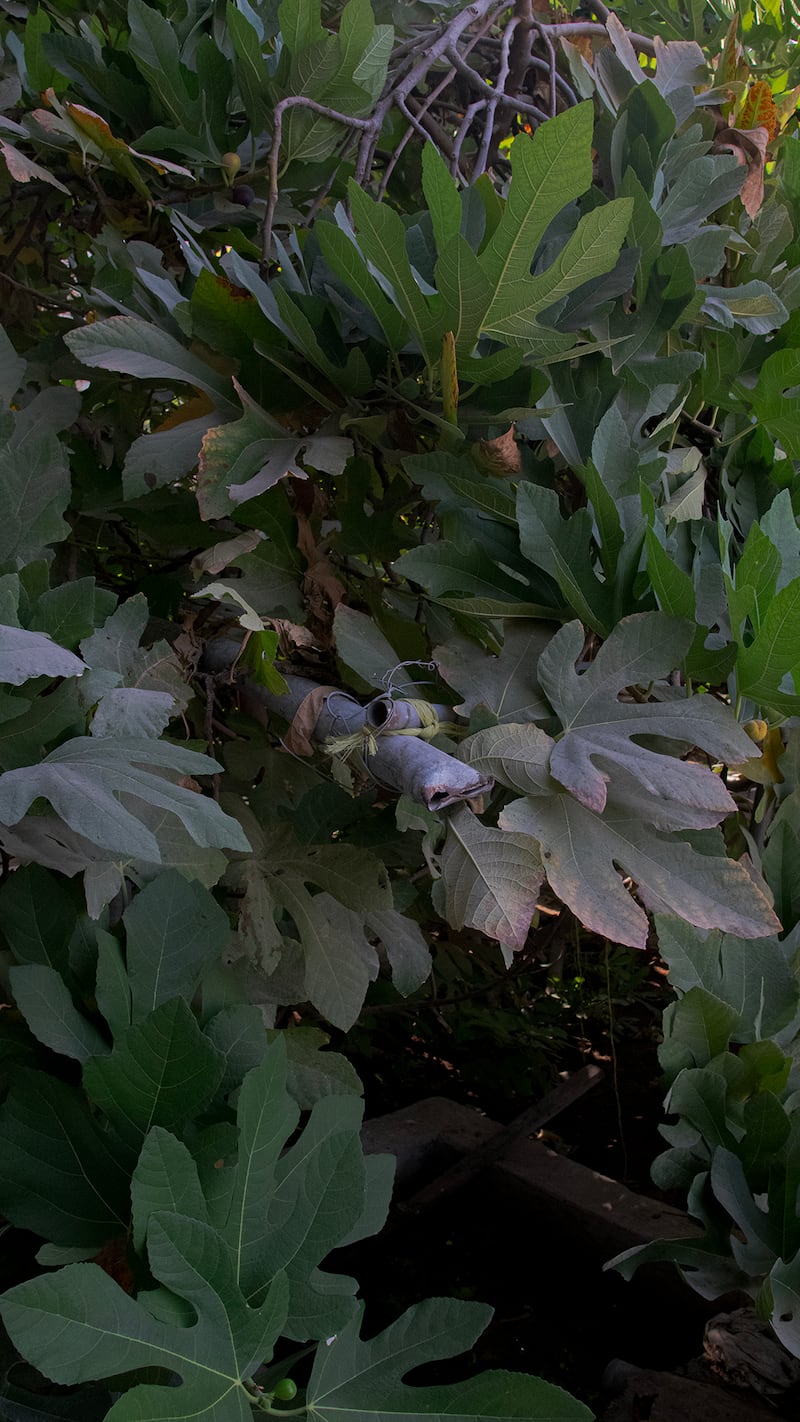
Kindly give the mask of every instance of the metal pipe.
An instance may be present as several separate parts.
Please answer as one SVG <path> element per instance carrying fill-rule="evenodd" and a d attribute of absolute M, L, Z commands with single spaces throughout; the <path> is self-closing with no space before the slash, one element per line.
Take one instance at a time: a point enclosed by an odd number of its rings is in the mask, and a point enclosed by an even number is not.
<path fill-rule="evenodd" d="M 393 734 L 397 730 L 422 725 L 416 709 L 408 703 L 391 697 L 380 697 L 365 707 L 347 693 L 331 688 L 324 699 L 308 736 L 321 747 L 330 739 L 354 735 L 366 728 L 373 732 L 374 753 L 370 751 L 367 737 L 359 752 L 366 772 L 380 784 L 406 795 L 434 812 L 490 792 L 493 781 L 418 736 Z M 236 675 L 249 700 L 268 713 L 276 714 L 291 724 L 300 706 L 320 684 L 302 677 L 286 676 L 289 692 L 280 696 L 253 682 L 245 672 Z M 204 670 L 218 674 L 233 666 L 241 643 L 222 636 L 207 643 L 203 659 Z M 437 705 L 436 713 L 449 719 L 453 709 Z"/>

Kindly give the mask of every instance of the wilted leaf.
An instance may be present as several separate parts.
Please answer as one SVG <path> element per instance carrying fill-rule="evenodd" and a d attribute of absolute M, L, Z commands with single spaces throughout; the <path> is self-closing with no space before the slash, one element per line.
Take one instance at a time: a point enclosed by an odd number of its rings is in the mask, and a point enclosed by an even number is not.
<path fill-rule="evenodd" d="M 766 134 L 766 140 L 770 141 L 777 137 L 780 126 L 779 118 L 769 81 L 761 79 L 751 82 L 736 114 L 737 128 L 749 131 L 763 129 Z"/>
<path fill-rule="evenodd" d="M 13 145 L 4 139 L 0 139 L 0 152 L 6 164 L 10 177 L 16 182 L 27 183 L 33 180 L 43 181 L 69 196 L 69 190 L 45 168 L 31 160 Z"/>
<path fill-rule="evenodd" d="M 197 579 L 206 574 L 213 576 L 221 572 L 235 559 L 253 550 L 263 540 L 264 534 L 259 530 L 246 530 L 232 538 L 216 543 L 192 559 L 191 568 L 193 575 Z"/>

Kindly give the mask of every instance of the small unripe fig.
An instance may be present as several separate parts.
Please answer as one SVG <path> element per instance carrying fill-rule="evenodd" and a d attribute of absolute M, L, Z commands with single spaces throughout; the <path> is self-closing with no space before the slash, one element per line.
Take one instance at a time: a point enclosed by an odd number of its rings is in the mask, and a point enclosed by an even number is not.
<path fill-rule="evenodd" d="M 221 163 L 227 180 L 230 181 L 234 178 L 241 168 L 241 161 L 237 153 L 233 152 L 226 152 L 222 157 Z"/>
<path fill-rule="evenodd" d="M 293 1380 L 289 1378 L 283 1378 L 274 1387 L 272 1394 L 275 1399 L 283 1401 L 291 1401 L 297 1396 L 297 1387 Z"/>

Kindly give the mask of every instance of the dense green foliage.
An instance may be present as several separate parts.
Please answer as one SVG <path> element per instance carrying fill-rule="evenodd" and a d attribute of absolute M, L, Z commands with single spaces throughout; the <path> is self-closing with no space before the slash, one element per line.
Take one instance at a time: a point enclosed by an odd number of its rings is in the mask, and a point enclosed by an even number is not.
<path fill-rule="evenodd" d="M 358 1080 L 315 1023 L 350 1030 L 370 993 L 422 992 L 440 943 L 471 932 L 497 943 L 507 965 L 537 931 L 542 901 L 603 940 L 638 948 L 655 929 L 677 993 L 662 1053 L 676 1126 L 658 1176 L 687 1185 L 710 1232 L 702 1279 L 752 1279 L 768 1314 L 797 1284 L 800 1237 L 777 1220 L 795 1187 L 798 888 L 792 877 L 800 830 L 795 717 L 800 713 L 800 142 L 792 125 L 797 61 L 781 11 L 743 1 L 733 23 L 705 6 L 630 5 L 605 23 L 526 18 L 527 11 L 407 3 L 389 12 L 364 0 L 322 10 L 307 0 L 49 2 L 35 9 L 4 0 L 0 25 L 0 206 L 3 211 L 0 352 L 0 910 L 13 1012 L 0 1015 L 6 1098 L 0 1110 L 0 1210 L 45 1240 L 39 1262 L 64 1268 L 14 1288 L 0 1308 L 17 1347 L 55 1381 L 77 1384 L 145 1372 L 110 1408 L 114 1419 L 170 1416 L 185 1406 L 223 1422 L 290 1401 L 281 1362 L 262 1376 L 279 1339 L 324 1341 L 298 1408 L 310 1416 L 372 1417 L 413 1405 L 419 1415 L 583 1418 L 587 1410 L 548 1385 L 515 1373 L 407 1395 L 402 1375 L 419 1362 L 468 1348 L 486 1319 L 479 1306 L 438 1304 L 436 1345 L 426 1305 L 362 1344 L 353 1281 L 319 1271 L 331 1248 L 380 1229 L 391 1185 L 384 1162 L 360 1155 Z M 124 1290 L 98 1267 L 112 1252 Z"/>

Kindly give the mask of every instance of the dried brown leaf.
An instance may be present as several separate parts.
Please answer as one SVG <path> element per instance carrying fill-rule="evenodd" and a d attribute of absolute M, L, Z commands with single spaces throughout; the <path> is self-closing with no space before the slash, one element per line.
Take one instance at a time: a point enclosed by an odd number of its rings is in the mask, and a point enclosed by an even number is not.
<path fill-rule="evenodd" d="M 306 696 L 298 707 L 284 740 L 285 747 L 297 756 L 308 757 L 313 755 L 317 748 L 314 743 L 313 736 L 327 697 L 339 689 L 329 685 L 322 685 L 317 687 Z"/>

